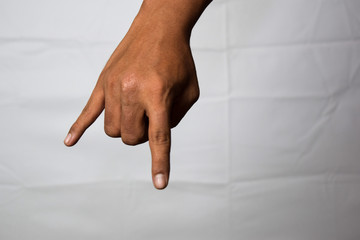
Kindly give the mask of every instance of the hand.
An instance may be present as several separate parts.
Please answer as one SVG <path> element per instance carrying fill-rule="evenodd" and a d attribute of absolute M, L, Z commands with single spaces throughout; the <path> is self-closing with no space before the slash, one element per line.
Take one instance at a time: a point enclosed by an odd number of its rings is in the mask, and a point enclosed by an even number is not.
<path fill-rule="evenodd" d="M 105 120 L 104 125 L 105 133 L 111 137 L 121 137 L 124 144 L 135 145 L 149 141 L 152 158 L 152 175 L 154 186 L 159 189 L 165 188 L 168 184 L 170 168 L 170 162 L 171 128 L 175 127 L 199 97 L 199 90 L 195 67 L 189 45 L 190 32 L 173 26 L 179 23 L 168 21 L 162 21 L 163 15 L 154 15 L 150 8 L 143 4 L 142 8 L 133 23 L 129 31 L 109 59 L 100 76 L 89 100 L 82 112 L 71 128 L 64 142 L 68 146 L 73 146 L 80 138 L 84 132 L 97 118 L 105 108 Z"/>

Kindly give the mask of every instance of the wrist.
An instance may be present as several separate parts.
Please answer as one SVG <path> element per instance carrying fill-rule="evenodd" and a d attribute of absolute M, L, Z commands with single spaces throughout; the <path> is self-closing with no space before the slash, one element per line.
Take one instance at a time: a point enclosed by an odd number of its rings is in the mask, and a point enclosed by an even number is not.
<path fill-rule="evenodd" d="M 183 36 L 189 39 L 192 29 L 202 13 L 211 1 L 212 0 L 143 0 L 143 3 L 138 14 L 136 18 L 141 26 L 145 26 L 153 31 L 161 34 L 162 32 L 168 35 L 173 35 L 178 37 Z"/>

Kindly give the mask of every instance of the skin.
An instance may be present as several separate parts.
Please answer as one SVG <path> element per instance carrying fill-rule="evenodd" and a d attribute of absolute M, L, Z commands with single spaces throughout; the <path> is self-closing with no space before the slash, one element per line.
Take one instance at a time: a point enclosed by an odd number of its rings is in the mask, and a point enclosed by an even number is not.
<path fill-rule="evenodd" d="M 64 142 L 67 147 L 75 145 L 89 126 L 96 120 L 103 110 L 105 110 L 104 130 L 109 137 L 121 137 L 123 142 L 128 145 L 136 145 L 149 141 L 152 158 L 152 178 L 154 185 L 157 189 L 163 189 L 168 185 L 170 169 L 171 128 L 176 126 L 199 97 L 199 89 L 195 67 L 189 43 L 192 28 L 211 0 L 144 0 L 141 7 L 128 32 L 113 53 L 100 75 L 96 85 L 85 107 L 78 118 L 72 126 Z"/>

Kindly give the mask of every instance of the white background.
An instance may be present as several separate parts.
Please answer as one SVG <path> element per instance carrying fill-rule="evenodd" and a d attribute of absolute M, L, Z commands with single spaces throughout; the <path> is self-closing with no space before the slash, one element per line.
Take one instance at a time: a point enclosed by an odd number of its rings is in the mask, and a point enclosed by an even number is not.
<path fill-rule="evenodd" d="M 360 0 L 215 0 L 207 9 L 194 29 L 191 42 L 201 88 L 201 98 L 173 132 L 171 183 L 165 191 L 157 191 L 152 187 L 150 169 L 150 153 L 147 144 L 134 147 L 125 146 L 120 139 L 109 138 L 104 134 L 102 116 L 85 134 L 80 142 L 74 148 L 66 148 L 62 142 L 69 128 L 84 106 L 106 61 L 128 29 L 141 4 L 139 0 L 46 1 L 0 0 L 0 236 L 0 240 L 129 239 L 283 240 L 360 240 Z"/>

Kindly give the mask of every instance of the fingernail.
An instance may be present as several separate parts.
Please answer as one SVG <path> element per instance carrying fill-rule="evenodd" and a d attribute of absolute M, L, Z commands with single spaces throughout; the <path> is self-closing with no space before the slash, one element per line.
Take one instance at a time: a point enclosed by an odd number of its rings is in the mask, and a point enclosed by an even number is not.
<path fill-rule="evenodd" d="M 68 133 L 68 134 L 65 139 L 64 142 L 67 146 L 68 145 L 70 144 L 71 137 L 71 133 Z"/>
<path fill-rule="evenodd" d="M 158 174 L 155 176 L 155 180 L 154 183 L 156 188 L 158 189 L 162 189 L 166 187 L 166 179 L 164 175 L 165 174 Z"/>

